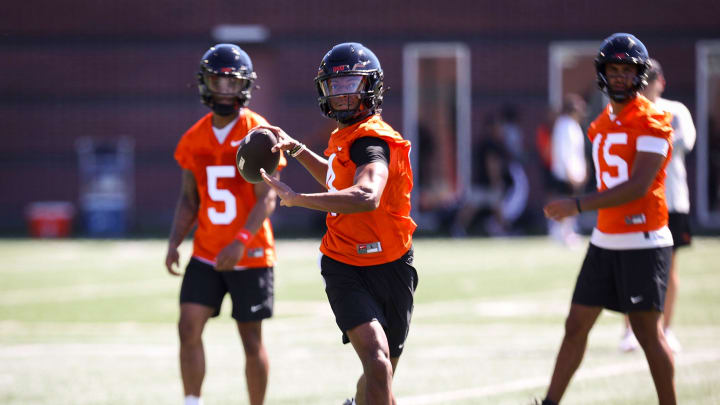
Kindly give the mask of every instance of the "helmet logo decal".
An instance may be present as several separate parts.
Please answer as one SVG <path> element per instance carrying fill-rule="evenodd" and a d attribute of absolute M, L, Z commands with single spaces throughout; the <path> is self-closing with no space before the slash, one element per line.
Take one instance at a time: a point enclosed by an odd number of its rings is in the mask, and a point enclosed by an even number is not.
<path fill-rule="evenodd" d="M 332 68 L 333 72 L 334 73 L 341 72 L 347 70 L 349 70 L 349 65 L 337 65 L 339 66 L 335 66 Z"/>
<path fill-rule="evenodd" d="M 369 64 L 371 62 L 369 60 L 365 60 L 365 61 L 358 62 L 353 66 L 352 70 L 356 70 L 360 69 L 365 68 L 365 66 Z"/>
<path fill-rule="evenodd" d="M 224 67 L 219 70 L 223 73 L 233 72 L 233 68 L 229 67 Z"/>

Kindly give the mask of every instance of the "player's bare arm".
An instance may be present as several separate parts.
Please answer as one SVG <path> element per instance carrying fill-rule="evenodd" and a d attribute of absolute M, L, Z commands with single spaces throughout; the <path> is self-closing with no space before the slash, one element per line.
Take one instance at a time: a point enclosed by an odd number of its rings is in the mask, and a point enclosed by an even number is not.
<path fill-rule="evenodd" d="M 276 207 L 277 193 L 271 187 L 266 184 L 261 182 L 254 185 L 254 191 L 256 198 L 256 202 L 247 217 L 244 228 L 253 235 L 257 234 L 266 218 L 268 218 L 274 211 Z M 233 270 L 234 266 L 242 257 L 244 253 L 245 247 L 240 241 L 234 240 L 220 251 L 216 259 L 216 270 L 222 271 Z M 279 174 L 277 171 L 272 177 L 279 180 Z"/>
<path fill-rule="evenodd" d="M 385 162 L 371 162 L 357 168 L 354 184 L 346 189 L 321 193 L 302 194 L 296 193 L 287 185 L 264 174 L 262 179 L 276 190 L 281 199 L 281 205 L 302 207 L 327 212 L 341 213 L 345 214 L 372 211 L 378 207 L 388 178 L 388 168 Z"/>
<path fill-rule="evenodd" d="M 179 254 L 177 249 L 192 228 L 197 218 L 197 213 L 199 205 L 199 198 L 196 181 L 191 171 L 183 169 L 182 174 L 181 192 L 178 199 L 175 212 L 168 244 L 168 250 L 166 255 L 165 264 L 168 272 L 174 275 L 181 275 L 176 269 L 172 266 L 179 267 Z"/>
<path fill-rule="evenodd" d="M 610 189 L 585 195 L 577 198 L 567 198 L 554 201 L 545 206 L 544 211 L 546 217 L 557 220 L 570 216 L 578 214 L 580 210 L 589 211 L 621 205 L 642 197 L 646 194 L 659 170 L 664 162 L 665 156 L 657 153 L 647 152 L 638 152 L 635 159 L 632 172 L 628 180 Z"/>
<path fill-rule="evenodd" d="M 289 152 L 295 150 L 300 152 L 293 157 L 302 164 L 318 183 L 325 187 L 326 175 L 328 167 L 327 160 L 313 152 L 300 142 L 290 136 L 283 130 L 279 127 L 273 126 L 258 126 L 264 128 L 273 132 L 278 139 L 278 143 L 272 148 L 273 153 L 280 150 Z M 299 148 L 302 148 L 301 152 Z"/>

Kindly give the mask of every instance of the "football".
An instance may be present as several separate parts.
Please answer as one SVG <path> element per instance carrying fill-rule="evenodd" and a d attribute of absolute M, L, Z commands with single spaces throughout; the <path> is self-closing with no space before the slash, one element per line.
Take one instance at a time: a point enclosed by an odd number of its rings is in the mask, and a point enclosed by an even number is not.
<path fill-rule="evenodd" d="M 263 181 L 259 170 L 263 168 L 269 175 L 274 173 L 279 163 L 281 155 L 280 151 L 272 153 L 271 148 L 278 142 L 276 137 L 270 130 L 260 128 L 251 130 L 241 141 L 236 152 L 236 167 L 243 178 L 250 183 L 258 183 Z"/>

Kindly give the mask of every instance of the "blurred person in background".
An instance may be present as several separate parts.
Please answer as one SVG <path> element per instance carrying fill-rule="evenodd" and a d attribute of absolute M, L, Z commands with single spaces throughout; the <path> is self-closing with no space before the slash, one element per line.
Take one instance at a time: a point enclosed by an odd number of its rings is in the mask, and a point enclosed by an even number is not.
<path fill-rule="evenodd" d="M 587 179 L 587 166 L 584 149 L 585 143 L 585 137 L 580 124 L 584 118 L 586 109 L 586 104 L 582 97 L 576 94 L 569 94 L 564 97 L 561 113 L 554 122 L 552 134 L 552 144 L 551 148 L 552 154 L 551 165 L 553 180 L 551 188 L 555 197 L 566 196 L 573 196 L 581 192 Z M 570 216 L 559 221 L 549 220 L 550 235 L 555 239 L 570 247 L 578 246 L 581 240 L 576 232 L 577 222 L 577 216 Z"/>
<path fill-rule="evenodd" d="M 642 90 L 642 94 L 655 104 L 658 109 L 672 114 L 673 140 L 672 156 L 666 170 L 665 192 L 669 215 L 668 225 L 673 237 L 674 244 L 666 297 L 665 311 L 662 320 L 662 324 L 668 344 L 674 352 L 682 351 L 682 346 L 670 327 L 673 318 L 678 289 L 678 277 L 676 255 L 678 249 L 690 245 L 692 237 L 689 214 L 690 204 L 685 163 L 685 155 L 691 151 L 696 139 L 696 130 L 690 113 L 686 106 L 679 102 L 666 99 L 661 96 L 665 89 L 666 82 L 661 65 L 654 59 L 650 59 L 651 66 L 648 73 L 648 85 Z M 639 344 L 626 317 L 626 329 L 619 347 L 621 351 L 631 351 L 638 348 Z"/>
<path fill-rule="evenodd" d="M 277 127 L 269 127 L 280 139 L 272 150 L 284 150 L 300 162 L 317 181 L 326 187 L 327 193 L 298 193 L 278 180 L 263 174 L 264 181 L 273 188 L 281 199 L 281 205 L 302 207 L 327 212 L 327 230 L 320 247 L 322 254 L 320 265 L 327 295 L 344 343 L 351 343 L 362 364 L 363 373 L 357 383 L 355 398 L 346 400 L 345 405 L 388 405 L 396 403 L 392 390 L 393 376 L 408 335 L 418 277 L 413 265 L 414 255 L 412 237 L 416 225 L 410 216 L 410 195 L 413 185 L 412 169 L 409 157 L 410 143 L 383 121 L 380 108 L 385 90 L 380 62 L 371 50 L 359 43 L 342 43 L 334 47 L 323 57 L 315 81 L 319 97 L 318 103 L 324 115 L 337 122 L 337 129 L 331 133 L 325 155 L 327 159 L 318 155 Z"/>
<path fill-rule="evenodd" d="M 543 405 L 558 405 L 584 356 L 588 335 L 604 308 L 627 314 L 647 360 L 660 405 L 676 405 L 673 354 L 667 344 L 660 322 L 663 310 L 673 246 L 672 235 L 668 227 L 668 214 L 664 190 L 665 172 L 672 150 L 672 134 L 671 117 L 637 92 L 646 86 L 650 63 L 647 50 L 640 40 L 629 34 L 617 32 L 604 40 L 595 59 L 595 67 L 599 86 L 611 100 L 603 113 L 589 126 L 588 134 L 593 146 L 593 161 L 596 169 L 597 191 L 577 197 L 554 200 L 544 207 L 546 217 L 557 220 L 586 211 L 598 210 L 597 225 L 593 231 L 587 253 L 576 282 L 571 305 L 565 324 L 565 332 Z"/>
<path fill-rule="evenodd" d="M 507 150 L 510 154 L 512 158 L 521 162 L 525 161 L 525 153 L 524 136 L 521 128 L 518 122 L 519 118 L 519 113 L 516 105 L 512 104 L 506 104 L 501 109 L 500 113 L 499 130 L 500 130 Z"/>
<path fill-rule="evenodd" d="M 180 366 L 185 395 L 185 405 L 201 405 L 201 389 L 205 374 L 205 357 L 202 336 L 204 327 L 209 318 L 218 316 L 224 296 L 229 293 L 232 300 L 232 316 L 236 321 L 245 354 L 245 374 L 250 405 L 259 405 L 264 402 L 269 374 L 268 356 L 262 338 L 262 320 L 272 316 L 274 299 L 273 267 L 276 260 L 273 234 L 269 218 L 276 205 L 276 193 L 264 183 L 249 184 L 237 172 L 235 158 L 237 146 L 252 127 L 269 124 L 263 117 L 247 108 L 256 77 L 250 58 L 240 47 L 230 44 L 219 44 L 212 47 L 202 56 L 198 78 L 201 99 L 212 111 L 202 118 L 183 135 L 175 151 L 175 158 L 182 169 L 182 185 L 172 225 L 165 262 L 168 272 L 178 276 L 179 256 L 178 247 L 197 222 L 192 255 L 184 274 L 180 294 L 180 316 L 178 327 L 180 342 Z M 279 168 L 286 166 L 285 158 L 281 157 Z"/>
<path fill-rule="evenodd" d="M 490 235 L 504 235 L 507 231 L 508 225 L 504 219 L 502 210 L 503 198 L 511 182 L 508 168 L 512 155 L 507 149 L 502 130 L 498 121 L 494 115 L 489 114 L 484 118 L 483 127 L 473 138 L 472 152 L 473 158 L 473 168 L 471 178 L 471 189 L 464 193 L 459 202 L 457 213 L 450 230 L 452 237 L 464 237 L 472 227 L 479 213 L 483 212 L 491 214 L 484 222 L 484 229 Z"/>

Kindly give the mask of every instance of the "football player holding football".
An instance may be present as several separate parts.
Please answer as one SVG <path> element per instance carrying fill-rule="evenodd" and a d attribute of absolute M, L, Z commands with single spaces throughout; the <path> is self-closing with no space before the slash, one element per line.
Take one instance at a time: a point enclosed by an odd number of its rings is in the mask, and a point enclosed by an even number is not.
<path fill-rule="evenodd" d="M 326 212 L 327 231 L 321 243 L 321 273 L 325 282 L 327 295 L 345 344 L 351 342 L 363 366 L 363 373 L 357 384 L 356 397 L 344 403 L 387 405 L 396 403 L 392 391 L 392 378 L 405 344 L 413 309 L 413 297 L 418 278 L 413 262 L 412 235 L 416 226 L 410 215 L 410 196 L 413 180 L 409 157 L 410 143 L 381 119 L 380 108 L 384 96 L 383 72 L 378 59 L 371 50 L 359 43 L 342 43 L 332 48 L 322 59 L 315 81 L 318 93 L 318 104 L 324 115 L 337 121 L 337 129 L 332 132 L 323 158 L 277 127 L 271 127 L 280 140 L 273 150 L 284 150 L 300 162 L 327 191 L 320 193 L 298 193 L 277 179 L 264 175 L 264 180 L 280 195 L 281 205 L 303 207 Z"/>
<path fill-rule="evenodd" d="M 589 332 L 604 308 L 627 314 L 646 357 L 654 382 L 660 405 L 676 404 L 673 357 L 664 336 L 660 320 L 662 315 L 671 260 L 673 241 L 668 225 L 668 212 L 664 190 L 665 170 L 671 155 L 673 131 L 670 114 L 665 113 L 638 92 L 646 86 L 650 63 L 647 49 L 634 35 L 618 33 L 604 39 L 595 61 L 599 87 L 610 97 L 610 103 L 588 129 L 596 175 L 597 192 L 551 202 L 544 207 L 546 217 L 556 220 L 575 215 L 583 211 L 598 210 L 597 224 L 592 234 L 589 247 L 577 280 L 563 338 L 544 405 L 558 404 L 583 357 Z"/>
<path fill-rule="evenodd" d="M 235 152 L 242 138 L 255 126 L 269 124 L 263 117 L 247 108 L 256 77 L 251 60 L 240 47 L 230 44 L 219 44 L 212 47 L 202 56 L 198 75 L 199 92 L 203 103 L 212 110 L 189 129 L 182 137 L 175 151 L 175 158 L 182 169 L 182 185 L 172 225 L 165 264 L 170 274 L 179 275 L 175 267 L 179 265 L 178 247 L 197 221 L 192 256 L 184 273 L 180 296 L 180 317 L 178 326 L 180 342 L 180 365 L 186 405 L 201 404 L 200 394 L 205 372 L 205 362 L 202 333 L 207 320 L 218 315 L 224 296 L 229 293 L 232 300 L 232 316 L 236 321 L 246 357 L 245 370 L 250 404 L 259 405 L 264 401 L 269 371 L 268 357 L 262 339 L 262 320 L 271 316 L 273 311 L 273 267 L 276 259 L 273 234 L 269 217 L 276 207 L 276 192 L 264 183 L 251 184 L 242 179 L 235 166 Z M 286 165 L 286 160 L 281 156 L 280 168 Z"/>

